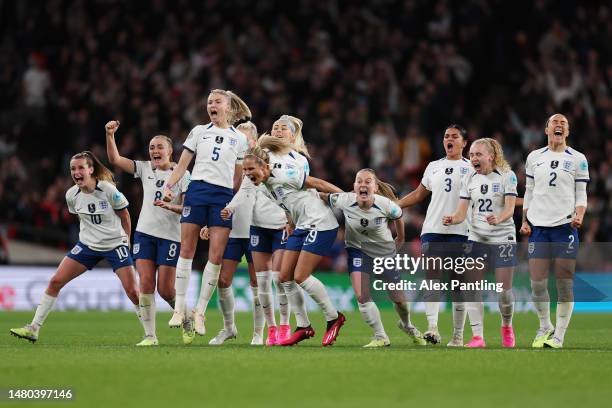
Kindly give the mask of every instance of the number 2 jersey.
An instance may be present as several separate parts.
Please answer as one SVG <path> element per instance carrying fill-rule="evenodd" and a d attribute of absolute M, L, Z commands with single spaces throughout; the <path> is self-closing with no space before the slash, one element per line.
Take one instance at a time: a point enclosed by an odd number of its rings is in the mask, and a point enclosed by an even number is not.
<path fill-rule="evenodd" d="M 121 224 L 121 220 L 115 211 L 127 208 L 129 204 L 126 198 L 112 183 L 105 181 L 98 181 L 93 192 L 89 193 L 82 192 L 76 184 L 66 192 L 66 200 L 69 212 L 78 215 L 80 223 L 79 241 L 95 251 L 109 251 L 121 245 L 129 245 L 128 238 Z"/>
<path fill-rule="evenodd" d="M 577 205 L 582 205 L 586 206 L 586 202 L 577 202 L 577 190 L 581 188 L 584 195 L 585 184 L 579 184 L 589 182 L 588 162 L 583 154 L 569 147 L 564 152 L 554 152 L 547 147 L 533 151 L 528 155 L 526 163 L 526 189 L 532 189 L 532 195 L 527 214 L 527 218 L 533 226 L 552 227 L 570 223 Z"/>
<path fill-rule="evenodd" d="M 469 240 L 486 243 L 499 243 L 516 242 L 516 229 L 512 216 L 498 225 L 490 225 L 486 219 L 489 215 L 499 216 L 503 212 L 506 196 L 517 196 L 517 178 L 513 171 L 502 172 L 494 169 L 487 175 L 475 173 L 464 179 L 459 198 L 470 200 L 470 208 L 472 216 L 469 236 Z"/>
<path fill-rule="evenodd" d="M 297 229 L 307 230 L 326 231 L 338 228 L 338 223 L 330 208 L 320 199 L 316 190 L 305 190 L 304 185 L 306 178 L 309 174 L 309 166 L 306 158 L 297 152 L 293 150 L 286 154 L 280 155 L 269 152 L 271 174 L 265 184 L 270 196 L 277 205 L 289 212 Z"/>
<path fill-rule="evenodd" d="M 356 194 L 351 192 L 329 194 L 328 203 L 332 209 L 337 209 L 343 211 L 345 222 L 345 242 L 347 247 L 361 250 L 370 257 L 380 257 L 393 255 L 395 251 L 395 243 L 387 221 L 398 220 L 402 215 L 402 210 L 398 205 L 386 197 L 375 195 L 373 206 L 365 210 L 359 207 Z"/>
<path fill-rule="evenodd" d="M 427 211 L 421 235 L 429 233 L 446 234 L 468 235 L 468 226 L 469 218 L 460 224 L 446 226 L 442 224 L 442 218 L 446 215 L 453 214 L 459 202 L 459 196 L 462 180 L 474 173 L 474 170 L 470 162 L 464 158 L 457 160 L 450 160 L 446 158 L 429 163 L 424 173 L 421 183 L 425 188 L 431 192 L 431 199 Z"/>
<path fill-rule="evenodd" d="M 134 161 L 134 178 L 140 178 L 143 186 L 143 201 L 136 229 L 138 231 L 155 237 L 173 241 L 180 242 L 180 219 L 181 215 L 166 209 L 152 205 L 154 202 L 161 199 L 164 184 L 171 174 L 173 169 L 164 170 L 154 169 L 150 161 Z M 181 200 L 181 193 L 185 193 L 188 187 L 190 179 L 190 175 L 187 170 L 175 188 L 179 192 L 170 204 L 180 204 Z"/>

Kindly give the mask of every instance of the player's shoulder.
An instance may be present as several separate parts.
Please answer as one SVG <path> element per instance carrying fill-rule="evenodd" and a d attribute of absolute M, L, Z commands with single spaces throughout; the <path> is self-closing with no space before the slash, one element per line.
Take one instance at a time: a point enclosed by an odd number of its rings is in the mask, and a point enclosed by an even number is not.
<path fill-rule="evenodd" d="M 548 146 L 544 146 L 544 147 L 537 149 L 534 150 L 529 153 L 527 157 L 527 160 L 534 159 L 547 153 L 551 151 L 550 150 Z"/>
<path fill-rule="evenodd" d="M 357 203 L 356 193 L 352 192 L 342 192 L 338 193 L 329 193 L 329 202 L 332 207 L 348 208 Z"/>
<path fill-rule="evenodd" d="M 80 190 L 78 186 L 76 185 L 71 186 L 66 192 L 65 196 L 66 200 L 72 200 L 76 199 L 76 198 L 80 192 Z"/>
<path fill-rule="evenodd" d="M 585 160 L 586 160 L 586 156 L 581 152 L 573 148 L 568 146 L 565 151 L 565 153 L 569 154 L 569 155 L 574 157 L 575 159 L 580 161 Z"/>

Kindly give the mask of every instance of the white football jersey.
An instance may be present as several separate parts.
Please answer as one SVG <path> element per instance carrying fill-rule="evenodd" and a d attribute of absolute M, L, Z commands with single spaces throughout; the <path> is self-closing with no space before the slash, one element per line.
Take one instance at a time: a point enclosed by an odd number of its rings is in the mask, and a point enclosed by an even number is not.
<path fill-rule="evenodd" d="M 328 196 L 328 203 L 332 209 L 337 209 L 343 211 L 345 222 L 345 242 L 347 247 L 360 249 L 370 257 L 380 257 L 393 255 L 395 251 L 395 245 L 388 222 L 402 217 L 402 210 L 397 204 L 385 197 L 379 195 L 375 195 L 373 207 L 366 210 L 360 208 L 357 203 L 356 194 L 352 192 L 346 193 L 333 193 Z"/>
<path fill-rule="evenodd" d="M 136 229 L 138 231 L 159 238 L 180 242 L 180 221 L 181 215 L 165 209 L 152 205 L 155 201 L 161 199 L 164 184 L 172 172 L 173 169 L 164 170 L 154 169 L 150 161 L 134 161 L 134 178 L 140 178 L 143 186 L 143 201 Z M 187 170 L 177 185 L 180 192 L 185 193 L 188 187 L 190 179 L 189 171 Z M 177 194 L 170 204 L 179 204 L 181 199 L 181 194 Z"/>
<path fill-rule="evenodd" d="M 495 243 L 516 242 L 516 228 L 512 217 L 495 226 L 488 223 L 486 217 L 492 214 L 498 216 L 502 213 L 505 205 L 505 197 L 509 195 L 517 196 L 517 179 L 514 171 L 502 172 L 495 170 L 486 175 L 474 173 L 463 181 L 460 195 L 462 199 L 470 199 L 470 207 L 467 211 L 472 213 L 469 239 L 478 242 Z"/>
<path fill-rule="evenodd" d="M 463 158 L 459 160 L 449 160 L 445 157 L 436 161 L 430 162 L 425 170 L 421 183 L 427 190 L 431 192 L 431 199 L 427 209 L 425 220 L 422 229 L 421 235 L 429 233 L 445 234 L 468 235 L 469 218 L 460 224 L 446 226 L 442 224 L 442 218 L 444 215 L 453 214 L 459 201 L 462 180 L 474 173 L 474 170 L 471 164 L 467 159 Z"/>
<path fill-rule="evenodd" d="M 252 222 L 256 193 L 254 190 L 254 185 L 248 177 L 243 177 L 240 188 L 227 206 L 232 210 L 232 228 L 230 232 L 230 238 L 250 238 L 250 226 Z"/>
<path fill-rule="evenodd" d="M 586 157 L 581 153 L 570 147 L 563 152 L 554 152 L 547 147 L 533 151 L 528 155 L 526 165 L 527 186 L 533 186 L 532 198 L 528 208 L 527 218 L 534 226 L 550 227 L 565 224 L 570 222 L 575 211 L 576 201 L 576 183 L 589 181 L 588 163 Z"/>
<path fill-rule="evenodd" d="M 222 129 L 211 124 L 205 125 L 199 125 L 193 128 L 184 143 L 184 147 L 195 154 L 195 162 L 192 175 L 192 180 L 200 180 L 212 184 L 233 189 L 233 178 L 236 164 L 241 165 L 247 146 L 247 139 L 245 135 L 233 127 Z"/>
<path fill-rule="evenodd" d="M 337 221 L 331 210 L 319 197 L 315 190 L 311 191 L 304 190 L 304 184 L 309 172 L 307 160 L 297 152 L 292 150 L 288 154 L 280 155 L 269 153 L 271 174 L 265 184 L 269 197 L 278 205 L 290 214 L 295 224 L 297 229 L 325 231 L 339 227 Z"/>
<path fill-rule="evenodd" d="M 111 183 L 104 181 L 99 181 L 92 193 L 86 193 L 82 191 L 75 185 L 66 192 L 66 200 L 69 212 L 78 215 L 80 223 L 79 241 L 96 251 L 107 251 L 112 250 L 121 245 L 129 245 L 128 238 L 121 224 L 121 220 L 115 211 L 127 208 L 129 204 L 125 196 Z"/>
<path fill-rule="evenodd" d="M 256 187 L 248 177 L 244 177 L 241 184 L 240 188 L 228 205 L 236 217 L 236 213 L 242 208 L 248 206 L 250 206 L 252 215 L 246 227 L 247 238 L 249 231 L 249 225 L 271 229 L 280 229 L 284 227 L 287 222 L 285 211 L 277 205 L 268 197 L 266 188 L 263 184 Z M 234 219 L 232 230 L 234 230 Z"/>

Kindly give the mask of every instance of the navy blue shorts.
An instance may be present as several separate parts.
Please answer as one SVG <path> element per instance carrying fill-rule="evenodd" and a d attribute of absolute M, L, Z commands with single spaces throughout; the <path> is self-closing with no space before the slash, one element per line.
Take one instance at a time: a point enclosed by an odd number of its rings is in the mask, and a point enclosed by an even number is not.
<path fill-rule="evenodd" d="M 221 218 L 220 213 L 233 198 L 233 193 L 231 189 L 219 186 L 198 180 L 195 180 L 190 183 L 184 199 L 183 210 L 181 219 L 181 223 L 190 223 L 202 226 L 215 227 L 215 226 L 231 228 L 232 224 L 231 218 L 226 221 Z"/>
<path fill-rule="evenodd" d="M 66 256 L 78 262 L 90 270 L 102 260 L 105 259 L 110 263 L 114 271 L 127 266 L 133 266 L 133 261 L 128 245 L 121 245 L 109 251 L 96 251 L 91 249 L 79 241 L 77 243 Z"/>
<path fill-rule="evenodd" d="M 468 242 L 468 237 L 464 235 L 450 234 L 427 233 L 422 235 L 421 234 L 422 253 L 427 256 L 434 257 L 453 257 L 462 256 L 464 249 L 463 244 Z"/>
<path fill-rule="evenodd" d="M 329 254 L 337 236 L 338 227 L 331 230 L 323 231 L 296 229 L 289 237 L 286 246 L 286 250 L 299 251 L 307 251 L 321 256 L 325 256 Z"/>
<path fill-rule="evenodd" d="M 252 226 L 250 228 L 250 235 L 249 250 L 252 251 L 272 254 L 279 249 L 285 249 L 287 240 L 285 228 L 278 230 Z"/>
<path fill-rule="evenodd" d="M 136 231 L 134 235 L 134 243 L 132 251 L 134 259 L 144 259 L 153 261 L 157 265 L 165 265 L 175 267 L 180 253 L 180 243 L 178 242 L 155 237 L 138 231 Z"/>
<path fill-rule="evenodd" d="M 251 253 L 249 249 L 249 238 L 229 238 L 229 239 L 224 252 L 223 259 L 233 260 L 239 262 L 241 261 L 243 256 L 246 256 L 247 262 L 252 263 Z"/>
<path fill-rule="evenodd" d="M 386 282 L 398 282 L 401 278 L 401 274 L 396 268 L 394 263 L 390 269 L 387 269 L 384 264 L 385 257 L 372 258 L 358 249 L 350 247 L 346 247 L 348 257 L 347 261 L 349 274 L 356 272 L 366 273 L 373 276 L 377 279 L 381 279 Z"/>
<path fill-rule="evenodd" d="M 514 267 L 518 265 L 517 250 L 517 244 L 513 242 L 507 243 L 485 243 L 469 241 L 465 255 L 472 258 L 476 258 L 481 257 L 485 259 L 485 264 L 491 268 L 496 268 Z"/>
<path fill-rule="evenodd" d="M 529 259 L 549 259 L 553 258 L 576 259 L 579 245 L 579 239 L 577 229 L 572 227 L 570 223 L 554 227 L 543 227 L 533 226 L 531 235 L 529 237 L 528 255 Z"/>

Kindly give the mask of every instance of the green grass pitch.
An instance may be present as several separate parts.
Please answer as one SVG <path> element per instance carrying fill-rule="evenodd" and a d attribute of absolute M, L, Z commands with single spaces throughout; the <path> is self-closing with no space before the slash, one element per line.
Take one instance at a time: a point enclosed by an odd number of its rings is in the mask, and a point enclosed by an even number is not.
<path fill-rule="evenodd" d="M 323 325 L 321 313 L 311 313 L 317 337 L 292 348 L 269 348 L 248 346 L 251 336 L 251 315 L 245 312 L 237 316 L 239 338 L 220 347 L 207 346 L 207 342 L 222 326 L 218 311 L 211 311 L 208 316 L 206 337 L 198 337 L 190 347 L 180 344 L 180 331 L 167 328 L 168 314 L 159 314 L 157 324 L 161 347 L 139 350 L 133 345 L 141 339 L 141 329 L 133 314 L 112 312 L 57 312 L 51 314 L 36 345 L 9 335 L 8 329 L 28 323 L 33 313 L 1 312 L 0 320 L 0 388 L 31 387 L 52 387 L 73 388 L 75 401 L 52 404 L 79 407 L 298 407 L 526 407 L 607 407 L 612 397 L 612 317 L 608 314 L 575 314 L 568 332 L 563 350 L 533 350 L 529 348 L 538 320 L 533 314 L 518 314 L 514 321 L 517 338 L 517 349 L 507 350 L 500 348 L 499 317 L 491 313 L 486 316 L 486 337 L 489 347 L 484 350 L 449 349 L 443 346 L 414 347 L 395 325 L 397 318 L 392 312 L 383 311 L 383 319 L 393 344 L 389 348 L 373 350 L 360 349 L 369 339 L 369 330 L 356 312 L 348 314 L 348 320 L 336 344 L 329 348 L 320 348 Z M 439 316 L 444 345 L 449 339 L 450 313 Z M 0 406 L 32 407 L 32 403 L 0 401 Z M 421 330 L 425 328 L 425 317 L 420 313 L 412 318 Z"/>

